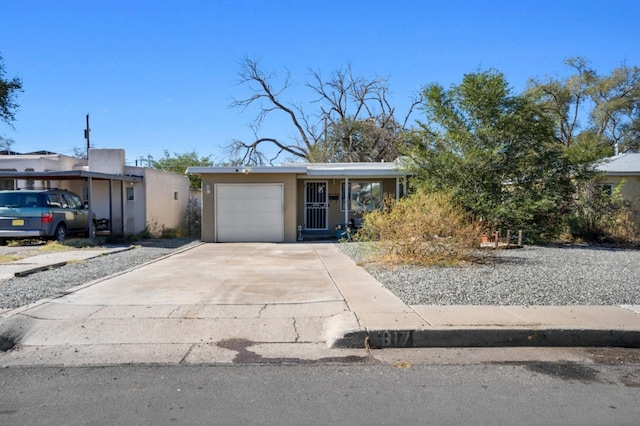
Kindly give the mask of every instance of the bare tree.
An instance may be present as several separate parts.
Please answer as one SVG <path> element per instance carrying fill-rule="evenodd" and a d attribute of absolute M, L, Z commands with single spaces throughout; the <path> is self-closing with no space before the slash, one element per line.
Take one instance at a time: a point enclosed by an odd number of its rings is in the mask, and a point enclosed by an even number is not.
<path fill-rule="evenodd" d="M 289 72 L 277 88 L 272 83 L 278 78 L 275 74 L 266 74 L 261 70 L 257 61 L 246 58 L 241 62 L 240 83 L 249 85 L 253 94 L 247 98 L 233 101 L 232 106 L 244 108 L 258 104 L 259 112 L 251 124 L 255 136 L 254 140 L 248 142 L 236 140 L 228 147 L 238 164 L 271 164 L 283 154 L 308 161 L 321 162 L 391 161 L 398 157 L 407 142 L 403 134 L 412 111 L 421 102 L 420 98 L 414 99 L 402 123 L 398 122 L 394 115 L 395 111 L 388 99 L 387 78 L 377 78 L 370 79 L 354 76 L 350 66 L 332 73 L 327 81 L 317 72 L 311 72 L 311 81 L 304 85 L 316 96 L 307 109 L 281 100 L 284 91 L 291 86 Z M 284 113 L 295 130 L 295 135 L 289 143 L 275 138 L 258 136 L 261 125 L 270 113 Z M 277 149 L 269 156 L 264 152 L 267 146 Z"/>

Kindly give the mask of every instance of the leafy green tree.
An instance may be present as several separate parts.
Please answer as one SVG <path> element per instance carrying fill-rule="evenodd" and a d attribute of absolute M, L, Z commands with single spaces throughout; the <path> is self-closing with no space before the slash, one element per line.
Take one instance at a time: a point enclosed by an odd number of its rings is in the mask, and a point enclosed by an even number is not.
<path fill-rule="evenodd" d="M 491 70 L 464 75 L 462 83 L 447 90 L 438 84 L 430 84 L 423 91 L 426 122 L 420 124 L 421 128 L 412 133 L 414 144 L 411 154 L 414 161 L 414 171 L 421 185 L 430 191 L 451 193 L 463 206 L 488 227 L 503 227 L 507 229 L 523 229 L 529 240 L 545 239 L 557 232 L 569 197 L 573 190 L 570 165 L 566 160 L 562 146 L 554 139 L 554 123 L 531 95 L 514 95 L 502 73 Z"/>
<path fill-rule="evenodd" d="M 199 157 L 196 151 L 187 152 L 182 154 L 175 153 L 172 157 L 169 152 L 165 150 L 163 158 L 151 161 L 151 166 L 156 169 L 163 170 L 179 174 L 184 174 L 188 167 L 195 166 L 207 167 L 214 166 L 210 156 Z M 196 175 L 189 175 L 190 185 L 193 188 L 201 188 L 201 177 Z"/>
<path fill-rule="evenodd" d="M 15 98 L 18 92 L 22 91 L 22 80 L 16 77 L 12 79 L 5 79 L 5 70 L 3 58 L 0 55 L 0 120 L 11 126 L 13 121 L 15 121 L 15 110 L 20 106 L 16 103 Z"/>
<path fill-rule="evenodd" d="M 615 69 L 608 75 L 600 75 L 590 68 L 586 59 L 578 57 L 568 59 L 565 64 L 572 70 L 572 74 L 563 79 L 551 78 L 530 80 L 528 91 L 538 97 L 546 112 L 555 120 L 555 138 L 569 150 L 569 154 L 590 162 L 611 154 L 615 151 L 638 150 L 640 144 L 640 68 L 623 65 Z"/>

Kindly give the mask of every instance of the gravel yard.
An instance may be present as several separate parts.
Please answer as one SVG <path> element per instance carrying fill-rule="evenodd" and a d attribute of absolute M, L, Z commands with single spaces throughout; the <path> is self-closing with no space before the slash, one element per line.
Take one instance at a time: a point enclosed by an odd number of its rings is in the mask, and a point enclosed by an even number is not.
<path fill-rule="evenodd" d="M 197 244 L 198 240 L 188 239 L 172 239 L 170 240 L 147 240 L 135 243 L 133 249 L 118 253 L 100 256 L 86 261 L 75 263 L 70 263 L 62 267 L 29 275 L 25 277 L 8 279 L 0 281 L 0 309 L 7 309 L 19 307 L 46 298 L 63 294 L 69 289 L 96 279 L 120 272 L 169 254 L 178 249 Z M 12 254 L 41 254 L 26 245 L 25 247 L 12 247 L 6 248 Z"/>
<path fill-rule="evenodd" d="M 555 306 L 572 305 L 640 305 L 640 250 L 630 250 L 577 246 L 555 247 L 526 246 L 520 249 L 497 251 L 487 264 L 452 268 L 446 267 L 424 267 L 402 266 L 390 269 L 373 264 L 363 264 L 366 270 L 406 303 L 412 305 L 547 305 Z M 361 264 L 357 243 L 344 243 L 339 245 L 343 251 Z"/>

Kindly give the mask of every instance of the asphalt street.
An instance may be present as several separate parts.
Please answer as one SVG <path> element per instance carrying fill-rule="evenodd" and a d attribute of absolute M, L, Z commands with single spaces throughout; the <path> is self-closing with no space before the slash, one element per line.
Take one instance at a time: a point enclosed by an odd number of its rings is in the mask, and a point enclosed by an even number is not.
<path fill-rule="evenodd" d="M 571 425 L 636 424 L 640 415 L 640 370 L 637 364 L 606 364 L 532 361 L 528 362 L 440 364 L 382 363 L 342 363 L 278 365 L 159 366 L 61 367 L 13 367 L 0 370 L 0 424 L 43 425 L 156 425 L 175 424 L 354 425 L 412 424 L 543 425 Z"/>

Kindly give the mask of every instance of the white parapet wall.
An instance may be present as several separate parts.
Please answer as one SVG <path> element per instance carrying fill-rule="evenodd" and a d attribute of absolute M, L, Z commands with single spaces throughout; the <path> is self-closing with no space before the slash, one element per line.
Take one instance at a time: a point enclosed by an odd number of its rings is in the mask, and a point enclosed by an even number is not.
<path fill-rule="evenodd" d="M 89 149 L 88 156 L 88 161 L 89 171 L 93 172 L 113 174 L 124 174 L 125 166 L 125 153 L 124 149 Z"/>

